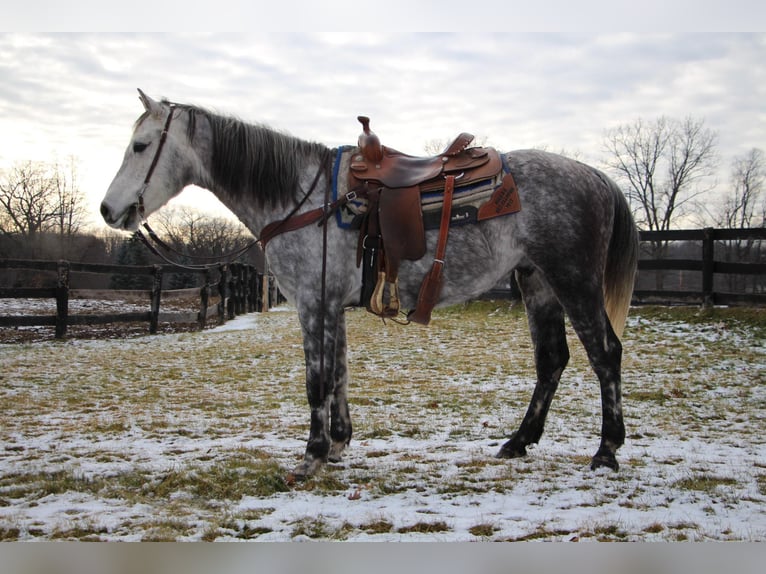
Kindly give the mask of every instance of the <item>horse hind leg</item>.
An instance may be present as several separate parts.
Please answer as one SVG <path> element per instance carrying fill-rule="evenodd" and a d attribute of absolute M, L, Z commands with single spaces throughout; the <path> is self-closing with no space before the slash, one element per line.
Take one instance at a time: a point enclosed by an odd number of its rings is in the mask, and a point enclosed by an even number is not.
<path fill-rule="evenodd" d="M 571 305 L 567 311 L 574 329 L 586 350 L 590 363 L 599 380 L 601 392 L 602 416 L 601 442 L 598 450 L 592 459 L 591 468 L 607 467 L 616 471 L 619 467 L 615 453 L 624 442 L 625 436 L 621 397 L 621 369 L 622 345 L 614 331 L 604 309 L 603 303 L 595 306 L 584 303 Z M 590 299 L 591 303 L 602 301 L 598 296 Z"/>
<path fill-rule="evenodd" d="M 537 443 L 542 435 L 546 418 L 563 371 L 569 361 L 569 351 L 566 340 L 563 309 L 550 288 L 537 271 L 523 271 L 516 274 L 526 308 L 531 337 L 533 341 L 537 379 L 532 398 L 526 413 L 518 429 L 501 448 L 497 455 L 498 458 L 512 458 L 525 456 L 527 445 Z"/>

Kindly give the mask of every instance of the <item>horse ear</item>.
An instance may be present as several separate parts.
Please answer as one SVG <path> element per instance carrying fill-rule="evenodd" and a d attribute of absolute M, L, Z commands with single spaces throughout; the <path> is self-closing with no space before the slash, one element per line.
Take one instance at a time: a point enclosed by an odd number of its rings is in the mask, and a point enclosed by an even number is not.
<path fill-rule="evenodd" d="M 162 109 L 161 103 L 157 102 L 148 96 L 140 89 L 138 89 L 140 99 L 146 111 L 155 114 L 159 115 Z"/>

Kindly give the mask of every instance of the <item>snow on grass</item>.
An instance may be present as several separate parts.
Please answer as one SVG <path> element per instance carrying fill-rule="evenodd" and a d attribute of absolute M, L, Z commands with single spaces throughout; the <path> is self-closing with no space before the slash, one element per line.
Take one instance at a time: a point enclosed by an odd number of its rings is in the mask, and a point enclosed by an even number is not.
<path fill-rule="evenodd" d="M 741 315 L 732 311 L 634 309 L 624 339 L 623 393 L 628 439 L 619 453 L 620 471 L 589 471 L 590 457 L 598 447 L 600 420 L 598 385 L 577 339 L 569 332 L 572 355 L 540 443 L 524 459 L 498 460 L 493 455 L 523 417 L 534 382 L 534 366 L 524 313 L 500 303 L 483 303 L 437 312 L 430 327 L 387 325 L 361 311 L 348 312 L 354 438 L 342 464 L 331 464 L 307 482 L 289 485 L 284 479 L 302 456 L 309 426 L 299 322 L 293 310 L 247 315 L 205 332 L 136 337 L 122 340 L 76 340 L 0 345 L 0 540 L 354 540 L 358 541 L 579 540 L 766 540 L 766 354 L 763 313 Z"/>

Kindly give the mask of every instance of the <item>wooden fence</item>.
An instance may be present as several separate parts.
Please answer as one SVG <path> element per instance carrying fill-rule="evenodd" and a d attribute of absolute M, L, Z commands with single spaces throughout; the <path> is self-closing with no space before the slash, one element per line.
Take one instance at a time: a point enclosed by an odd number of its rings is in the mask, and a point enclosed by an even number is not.
<path fill-rule="evenodd" d="M 160 322 L 195 322 L 203 329 L 210 316 L 217 316 L 219 323 L 240 314 L 268 309 L 270 302 L 279 295 L 268 276 L 264 277 L 253 266 L 242 264 L 222 265 L 195 272 L 203 276 L 201 288 L 180 290 L 162 290 L 163 277 L 178 270 L 171 265 L 124 266 L 48 261 L 0 260 L 0 269 L 22 269 L 57 273 L 55 285 L 48 287 L 0 288 L 0 298 L 53 298 L 56 302 L 56 315 L 0 316 L 0 327 L 52 325 L 57 338 L 65 337 L 68 325 L 92 325 L 116 322 L 149 322 L 149 333 L 155 333 Z M 761 242 L 766 241 L 766 228 L 744 229 L 706 229 L 695 230 L 643 231 L 639 234 L 643 250 L 632 304 L 639 304 L 766 305 L 766 249 L 761 249 Z M 69 313 L 69 297 L 95 298 L 104 297 L 104 290 L 70 289 L 72 273 L 150 276 L 153 284 L 149 290 L 128 292 L 147 296 L 149 301 L 149 311 L 95 315 L 87 314 L 73 315 Z M 162 295 L 179 294 L 196 294 L 199 298 L 199 311 L 178 313 L 161 313 Z M 746 287 L 734 293 L 718 280 L 722 276 L 740 276 L 752 279 Z M 483 298 L 513 298 L 519 295 L 512 285 L 491 290 Z M 748 260 L 741 260 L 742 245 L 747 246 Z M 674 243 L 683 245 L 683 250 L 670 248 Z M 654 289 L 646 288 L 653 279 L 648 275 L 654 275 Z M 212 297 L 219 299 L 216 305 L 210 305 Z M 125 292 L 112 291 L 110 298 Z M 678 258 L 679 252 L 688 256 Z"/>
<path fill-rule="evenodd" d="M 268 276 L 264 277 L 253 266 L 236 263 L 216 266 L 193 272 L 202 275 L 202 287 L 193 289 L 173 290 L 163 290 L 163 277 L 178 270 L 170 265 L 131 266 L 76 263 L 65 261 L 0 260 L 0 270 L 20 269 L 56 273 L 55 285 L 48 287 L 0 288 L 0 298 L 53 298 L 56 302 L 56 315 L 0 316 L 0 327 L 37 326 L 54 326 L 56 339 L 65 337 L 69 325 L 92 325 L 127 322 L 148 322 L 150 334 L 156 333 L 160 322 L 180 322 L 197 323 L 201 330 L 212 316 L 216 316 L 221 323 L 240 314 L 268 309 L 270 297 L 273 293 Z M 144 312 L 128 312 L 105 314 L 69 314 L 69 298 L 114 298 L 121 295 L 142 296 L 149 300 L 149 309 Z M 151 288 L 147 290 L 93 290 L 71 289 L 71 278 L 74 273 L 143 276 L 151 276 Z M 199 299 L 199 310 L 195 312 L 161 312 L 162 295 L 197 295 Z M 210 305 L 212 297 L 219 299 L 216 305 Z"/>
<path fill-rule="evenodd" d="M 766 240 L 766 228 L 738 229 L 720 229 L 706 228 L 694 230 L 642 231 L 640 235 L 644 255 L 639 262 L 639 272 L 633 297 L 633 304 L 652 303 L 668 304 L 679 303 L 710 305 L 766 305 L 766 249 L 761 249 L 761 242 Z M 670 257 L 672 244 L 682 244 L 685 249 L 675 251 L 687 257 Z M 652 272 L 654 276 L 654 289 L 646 288 L 653 278 L 646 279 Z M 739 281 L 735 288 L 734 275 L 751 280 Z M 719 281 L 725 278 L 730 281 Z"/>

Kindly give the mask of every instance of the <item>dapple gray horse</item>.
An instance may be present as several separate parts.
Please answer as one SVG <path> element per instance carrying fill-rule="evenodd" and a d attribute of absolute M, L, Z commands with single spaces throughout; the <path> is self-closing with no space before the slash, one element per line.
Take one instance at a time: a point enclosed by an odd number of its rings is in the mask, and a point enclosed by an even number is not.
<path fill-rule="evenodd" d="M 621 336 L 629 307 L 637 263 L 638 233 L 621 190 L 600 171 L 559 155 L 525 149 L 502 155 L 515 180 L 522 208 L 518 213 L 453 228 L 449 234 L 439 306 L 453 305 L 477 297 L 514 271 L 521 289 L 534 345 L 537 379 L 531 402 L 519 427 L 497 454 L 509 458 L 526 455 L 526 446 L 540 439 L 549 407 L 570 354 L 565 337 L 565 313 L 586 351 L 601 388 L 602 416 L 601 442 L 590 466 L 618 469 L 616 454 L 625 437 L 621 399 Z M 211 190 L 257 237 L 267 224 L 325 205 L 331 163 L 338 150 L 193 106 L 154 101 L 138 90 L 145 111 L 137 120 L 122 164 L 101 205 L 103 219 L 113 228 L 136 231 L 143 219 L 192 184 Z M 357 233 L 331 223 L 323 226 L 314 224 L 273 237 L 266 250 L 267 262 L 281 289 L 297 309 L 303 333 L 308 401 L 311 411 L 309 436 L 304 459 L 293 472 L 298 479 L 314 474 L 328 461 L 339 461 L 353 434 L 347 399 L 348 367 L 344 308 L 360 304 L 361 274 L 356 263 Z M 428 254 L 419 261 L 404 261 L 399 272 L 401 307 L 414 309 L 421 282 L 433 259 L 437 231 L 427 231 Z"/>

